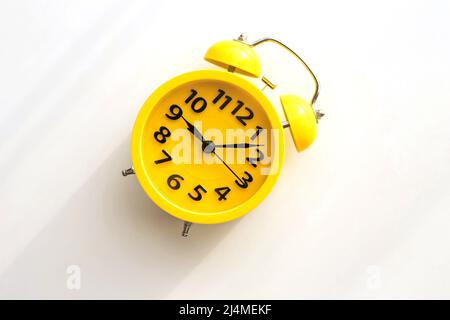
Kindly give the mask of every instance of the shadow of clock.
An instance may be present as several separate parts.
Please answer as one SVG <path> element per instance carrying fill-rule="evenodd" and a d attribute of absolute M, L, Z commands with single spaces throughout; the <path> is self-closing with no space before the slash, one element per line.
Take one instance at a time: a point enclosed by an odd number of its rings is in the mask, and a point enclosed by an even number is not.
<path fill-rule="evenodd" d="M 236 224 L 236 222 L 218 225 L 193 225 L 189 239 L 181 237 L 182 222 L 170 216 L 157 207 L 147 196 L 141 188 L 134 176 L 122 177 L 121 170 L 129 166 L 129 143 L 127 139 L 110 155 L 57 213 L 54 218 L 38 235 L 3 275 L 3 279 L 0 287 L 8 288 L 7 297 L 30 298 L 142 298 L 153 299 L 164 298 L 185 278 Z M 79 266 L 81 287 L 77 290 L 66 283 L 74 280 L 75 273 L 66 273 L 71 265 Z"/>

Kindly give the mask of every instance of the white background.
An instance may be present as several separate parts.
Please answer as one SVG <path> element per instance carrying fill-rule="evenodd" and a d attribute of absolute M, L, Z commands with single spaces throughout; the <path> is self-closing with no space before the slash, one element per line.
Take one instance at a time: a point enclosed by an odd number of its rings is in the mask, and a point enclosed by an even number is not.
<path fill-rule="evenodd" d="M 446 1 L 176 1 L 2 1 L 0 10 L 0 298 L 330 298 L 450 298 L 450 3 Z M 122 178 L 120 171 L 130 165 L 129 140 L 134 119 L 143 102 L 159 84 L 180 73 L 211 66 L 201 60 L 206 49 L 215 41 L 234 38 L 244 31 L 251 41 L 264 36 L 278 37 L 303 55 L 321 80 L 322 89 L 317 106 L 326 112 L 313 147 L 298 155 L 288 135 L 285 166 L 273 191 L 258 208 L 240 220 L 220 225 L 195 225 L 188 240 L 180 236 L 182 223 L 161 211 L 149 200 L 133 176 Z M 295 92 L 307 96 L 312 89 L 302 69 L 293 64 L 283 72 L 283 63 L 296 63 L 281 52 L 267 60 L 262 49 L 263 71 L 281 85 L 268 95 L 276 98 L 281 93 Z M 66 286 L 69 265 L 81 267 L 81 290 L 69 290 Z"/>

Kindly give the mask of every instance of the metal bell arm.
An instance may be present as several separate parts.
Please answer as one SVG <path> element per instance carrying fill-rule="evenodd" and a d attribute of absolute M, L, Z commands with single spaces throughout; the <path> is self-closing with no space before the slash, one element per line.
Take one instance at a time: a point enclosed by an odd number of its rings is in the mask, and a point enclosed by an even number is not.
<path fill-rule="evenodd" d="M 262 38 L 250 44 L 250 46 L 255 47 L 259 45 L 267 42 L 271 42 L 276 44 L 280 46 L 289 52 L 297 58 L 303 65 L 307 70 L 311 76 L 315 84 L 315 89 L 314 94 L 311 100 L 311 105 L 313 105 L 317 99 L 319 95 L 319 83 L 316 76 L 315 75 L 310 68 L 304 61 L 301 57 L 286 45 L 283 43 L 275 39 L 271 38 Z"/>

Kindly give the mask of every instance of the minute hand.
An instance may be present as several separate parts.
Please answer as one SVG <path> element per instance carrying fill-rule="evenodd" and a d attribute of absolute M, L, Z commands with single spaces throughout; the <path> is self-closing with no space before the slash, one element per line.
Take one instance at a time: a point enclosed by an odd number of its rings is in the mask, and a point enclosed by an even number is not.
<path fill-rule="evenodd" d="M 229 166 L 219 155 L 216 154 L 218 153 L 213 152 L 214 155 L 225 165 L 232 174 L 236 177 L 239 182 L 243 183 L 241 179 Z"/>
<path fill-rule="evenodd" d="M 241 143 L 236 143 L 234 144 L 229 144 L 215 145 L 215 147 L 222 148 L 248 148 L 253 147 L 264 146 L 259 144 Z"/>

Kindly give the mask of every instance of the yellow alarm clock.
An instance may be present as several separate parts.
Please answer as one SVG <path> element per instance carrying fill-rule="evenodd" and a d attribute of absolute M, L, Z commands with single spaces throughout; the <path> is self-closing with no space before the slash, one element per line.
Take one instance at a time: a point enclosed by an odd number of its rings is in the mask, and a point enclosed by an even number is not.
<path fill-rule="evenodd" d="M 218 42 L 209 48 L 205 55 L 205 60 L 221 67 L 226 70 L 197 70 L 180 75 L 163 84 L 151 94 L 140 110 L 133 129 L 131 141 L 132 167 L 122 171 L 122 175 L 136 174 L 138 181 L 147 194 L 160 208 L 184 222 L 182 235 L 187 236 L 192 223 L 207 224 L 223 223 L 240 217 L 252 210 L 267 196 L 278 178 L 284 157 L 284 129 L 289 127 L 296 149 L 300 151 L 308 147 L 316 136 L 317 122 L 324 114 L 312 107 L 318 96 L 319 86 L 316 76 L 299 56 L 280 41 L 270 38 L 265 38 L 249 44 L 242 34 L 238 39 Z M 261 62 L 254 48 L 262 43 L 274 43 L 289 51 L 302 63 L 313 79 L 315 86 L 314 94 L 309 101 L 295 95 L 285 94 L 279 97 L 285 116 L 283 121 L 267 97 L 248 79 L 261 77 Z M 264 87 L 275 88 L 275 83 L 262 76 Z"/>

